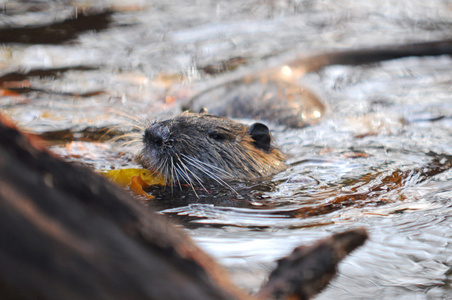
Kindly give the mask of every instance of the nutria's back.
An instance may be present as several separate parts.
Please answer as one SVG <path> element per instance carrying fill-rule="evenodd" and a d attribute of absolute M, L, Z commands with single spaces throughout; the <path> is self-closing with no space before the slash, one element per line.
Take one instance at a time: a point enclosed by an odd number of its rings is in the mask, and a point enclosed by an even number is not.
<path fill-rule="evenodd" d="M 275 147 L 272 137 L 266 125 L 259 123 L 255 123 L 250 126 L 222 117 L 205 113 L 194 113 L 184 112 L 175 118 L 155 123 L 149 126 L 145 131 L 143 138 L 144 147 L 140 155 L 140 160 L 145 167 L 155 170 L 164 176 L 167 181 L 185 182 L 199 184 L 205 179 L 211 179 L 221 182 L 226 179 L 250 179 L 267 176 L 285 169 L 284 158 L 280 150 Z"/>

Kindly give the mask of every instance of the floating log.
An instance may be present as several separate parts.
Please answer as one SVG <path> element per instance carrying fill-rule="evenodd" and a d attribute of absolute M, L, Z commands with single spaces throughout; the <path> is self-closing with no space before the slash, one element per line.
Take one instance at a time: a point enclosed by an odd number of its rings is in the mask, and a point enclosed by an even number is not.
<path fill-rule="evenodd" d="M 113 11 L 98 11 L 87 9 L 81 11 L 74 7 L 73 14 L 63 21 L 59 21 L 52 23 L 40 25 L 33 25 L 18 27 L 0 28 L 0 40 L 4 43 L 38 44 L 59 44 L 70 41 L 76 38 L 80 33 L 88 31 L 93 31 L 97 32 L 108 28 L 111 22 Z"/>

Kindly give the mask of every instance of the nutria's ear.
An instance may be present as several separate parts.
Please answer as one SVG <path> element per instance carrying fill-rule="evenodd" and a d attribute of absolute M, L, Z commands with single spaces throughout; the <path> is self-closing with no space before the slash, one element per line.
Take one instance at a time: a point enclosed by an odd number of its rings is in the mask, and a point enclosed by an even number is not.
<path fill-rule="evenodd" d="M 208 109 L 204 107 L 202 107 L 199 112 L 201 114 L 207 114 L 208 113 Z"/>
<path fill-rule="evenodd" d="M 267 126 L 261 123 L 253 123 L 248 130 L 248 132 L 254 141 L 254 145 L 258 148 L 259 148 L 265 151 L 269 151 L 271 144 L 271 142 L 272 138 L 269 130 Z"/>

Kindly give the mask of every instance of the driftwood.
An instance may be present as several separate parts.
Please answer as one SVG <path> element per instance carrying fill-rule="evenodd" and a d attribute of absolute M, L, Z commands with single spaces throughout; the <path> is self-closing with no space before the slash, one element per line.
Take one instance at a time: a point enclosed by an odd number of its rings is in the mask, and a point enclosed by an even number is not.
<path fill-rule="evenodd" d="M 0 28 L 0 40 L 4 43 L 40 44 L 60 44 L 75 39 L 80 33 L 88 31 L 100 31 L 110 27 L 112 11 L 96 11 L 88 9 L 82 10 L 74 8 L 73 14 L 63 21 L 58 21 L 53 23 L 31 26 Z"/>
<path fill-rule="evenodd" d="M 0 115 L 0 294 L 3 299 L 235 299 L 276 298 L 307 299 L 325 287 L 336 271 L 336 265 L 343 257 L 365 241 L 366 233 L 361 229 L 335 235 L 310 247 L 298 247 L 290 257 L 281 260 L 267 283 L 256 296 L 248 295 L 233 285 L 222 268 L 162 216 L 145 209 L 127 193 L 85 167 L 72 165 L 62 161 L 43 147 L 37 138 L 21 133 L 8 121 Z"/>

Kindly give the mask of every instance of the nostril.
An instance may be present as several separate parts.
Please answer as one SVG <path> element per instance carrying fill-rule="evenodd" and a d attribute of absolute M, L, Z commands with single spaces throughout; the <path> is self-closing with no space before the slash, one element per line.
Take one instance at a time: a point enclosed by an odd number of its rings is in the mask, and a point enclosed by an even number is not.
<path fill-rule="evenodd" d="M 165 133 L 161 132 L 160 128 L 153 127 L 149 127 L 149 128 L 145 130 L 143 137 L 143 142 L 148 145 L 152 147 L 155 147 L 170 146 L 173 144 L 173 140 L 165 137 Z"/>
<path fill-rule="evenodd" d="M 158 137 L 154 137 L 152 140 L 153 144 L 159 147 L 161 147 L 163 143 L 163 142 L 162 138 Z"/>

